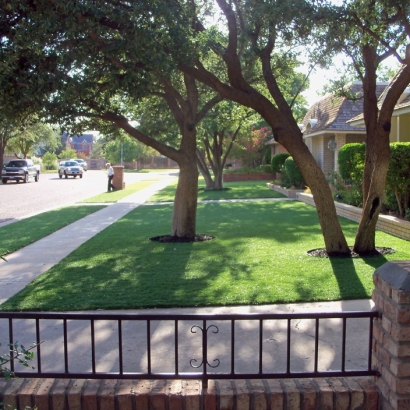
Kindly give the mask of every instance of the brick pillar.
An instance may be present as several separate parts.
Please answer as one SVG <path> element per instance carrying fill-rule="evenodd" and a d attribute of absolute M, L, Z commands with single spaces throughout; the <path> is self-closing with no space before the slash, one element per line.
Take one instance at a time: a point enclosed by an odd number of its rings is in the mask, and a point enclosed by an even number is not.
<path fill-rule="evenodd" d="M 116 189 L 123 189 L 125 188 L 124 177 L 124 167 L 122 166 L 113 166 L 114 172 L 114 176 L 112 182 L 112 183 Z"/>
<path fill-rule="evenodd" d="M 410 261 L 396 261 L 386 263 L 376 270 L 373 277 L 375 286 L 373 293 L 373 299 L 376 308 L 382 313 L 382 317 L 375 320 L 373 338 L 373 362 L 381 373 L 381 377 L 377 378 L 376 383 L 381 392 L 382 410 L 410 410 Z"/>

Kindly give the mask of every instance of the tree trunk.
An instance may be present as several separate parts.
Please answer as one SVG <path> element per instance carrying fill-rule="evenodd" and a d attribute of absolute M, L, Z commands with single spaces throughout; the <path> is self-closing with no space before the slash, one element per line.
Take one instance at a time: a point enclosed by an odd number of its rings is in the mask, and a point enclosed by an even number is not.
<path fill-rule="evenodd" d="M 204 153 L 198 148 L 196 150 L 197 165 L 200 172 L 204 178 L 206 186 L 205 190 L 212 190 L 214 187 L 214 182 L 208 168 L 206 164 L 205 157 Z"/>
<path fill-rule="evenodd" d="M 198 172 L 195 159 L 194 158 L 190 161 L 184 161 L 184 164 L 180 164 L 180 171 L 177 188 L 175 196 L 173 212 L 171 236 L 174 236 L 194 239 L 196 232 L 196 214 L 197 206 L 198 184 Z"/>
<path fill-rule="evenodd" d="M 300 137 L 300 142 L 296 143 L 297 147 L 293 146 L 289 148 L 285 146 L 292 155 L 312 193 L 315 203 L 319 221 L 325 243 L 326 250 L 329 256 L 338 256 L 350 254 L 350 250 L 343 233 L 336 211 L 331 191 L 328 183 L 322 171 L 308 149 Z M 291 145 L 295 145 L 295 139 Z"/>

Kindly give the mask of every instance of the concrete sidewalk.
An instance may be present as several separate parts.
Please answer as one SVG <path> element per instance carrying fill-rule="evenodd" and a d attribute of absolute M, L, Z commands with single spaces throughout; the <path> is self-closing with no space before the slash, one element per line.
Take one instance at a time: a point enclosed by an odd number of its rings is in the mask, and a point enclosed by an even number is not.
<path fill-rule="evenodd" d="M 149 198 L 169 184 L 171 179 L 167 178 L 159 181 L 140 191 L 126 197 L 113 204 L 109 204 L 105 208 L 75 222 L 38 241 L 7 256 L 7 262 L 0 260 L 0 304 L 21 290 L 29 283 L 63 259 L 74 250 L 113 223 L 143 203 Z"/>

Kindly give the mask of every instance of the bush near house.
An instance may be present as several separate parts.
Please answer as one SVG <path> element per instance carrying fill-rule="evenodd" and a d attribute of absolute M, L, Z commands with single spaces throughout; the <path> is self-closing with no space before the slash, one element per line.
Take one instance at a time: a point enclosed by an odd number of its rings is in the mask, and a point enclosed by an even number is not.
<path fill-rule="evenodd" d="M 279 153 L 277 154 L 276 154 L 272 157 L 271 164 L 272 173 L 280 173 L 282 170 L 283 165 L 284 167 L 285 160 L 291 155 L 287 153 Z"/>
<path fill-rule="evenodd" d="M 281 186 L 288 188 L 294 187 L 300 190 L 305 185 L 302 174 L 294 161 L 292 157 L 289 156 L 285 161 L 281 171 L 282 175 L 282 181 Z"/>
<path fill-rule="evenodd" d="M 410 143 L 404 142 L 395 142 L 390 144 L 390 162 L 386 180 L 386 195 L 384 203 L 384 211 L 389 211 L 396 212 L 401 217 L 410 220 Z M 336 201 L 359 207 L 362 207 L 362 193 L 361 186 L 363 178 L 364 165 L 365 161 L 365 144 L 361 143 L 352 143 L 344 145 L 339 153 L 338 159 L 340 176 L 336 175 L 330 176 L 329 181 L 336 189 L 334 197 Z M 341 187 L 340 182 L 340 178 L 346 183 L 345 188 Z"/>
<path fill-rule="evenodd" d="M 357 185 L 361 185 L 363 178 L 364 169 L 365 161 L 365 143 L 350 143 L 344 145 L 340 150 L 338 156 L 339 171 L 342 178 L 348 183 L 352 183 Z"/>
<path fill-rule="evenodd" d="M 58 169 L 57 156 L 56 154 L 48 152 L 47 152 L 43 155 L 42 159 L 42 163 L 43 163 L 46 170 L 56 170 Z"/>
<path fill-rule="evenodd" d="M 409 212 L 410 204 L 410 143 L 398 142 L 390 144 L 391 155 L 389 167 L 386 179 L 386 196 L 389 200 L 388 205 L 392 206 L 392 199 L 395 198 L 398 212 L 400 217 L 405 217 L 407 214 L 410 220 Z"/>

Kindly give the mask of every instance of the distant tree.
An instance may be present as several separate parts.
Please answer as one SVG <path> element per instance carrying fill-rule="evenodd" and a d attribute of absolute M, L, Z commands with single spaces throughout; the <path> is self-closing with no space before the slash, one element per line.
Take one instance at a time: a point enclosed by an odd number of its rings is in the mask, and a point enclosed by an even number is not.
<path fill-rule="evenodd" d="M 105 151 L 104 151 L 106 160 L 112 163 L 119 164 L 121 161 L 121 151 L 122 153 L 124 162 L 131 162 L 135 161 L 139 159 L 147 158 L 155 154 L 157 152 L 150 147 L 126 136 L 122 139 L 117 139 L 113 141 L 108 142 L 105 147 Z"/>
<path fill-rule="evenodd" d="M 60 143 L 58 133 L 53 128 L 46 124 L 39 122 L 33 122 L 35 123 L 30 123 L 25 126 L 20 127 L 12 139 L 9 141 L 7 150 L 13 153 L 17 157 L 27 158 L 28 155 L 32 155 L 41 147 L 45 147 L 48 151 L 53 152 L 56 150 Z"/>
<path fill-rule="evenodd" d="M 58 156 L 58 158 L 63 159 L 69 158 L 67 159 L 73 158 L 77 158 L 77 153 L 74 149 L 70 148 L 65 148 Z"/>

